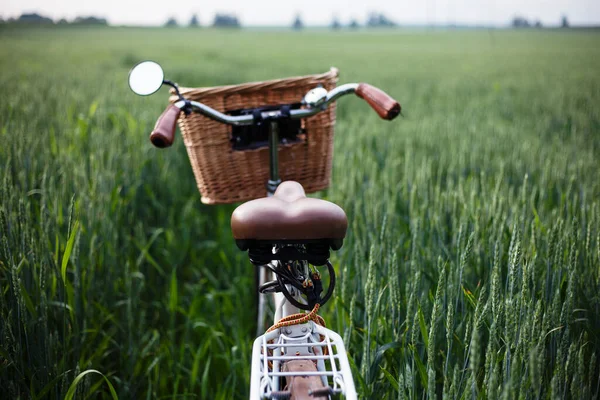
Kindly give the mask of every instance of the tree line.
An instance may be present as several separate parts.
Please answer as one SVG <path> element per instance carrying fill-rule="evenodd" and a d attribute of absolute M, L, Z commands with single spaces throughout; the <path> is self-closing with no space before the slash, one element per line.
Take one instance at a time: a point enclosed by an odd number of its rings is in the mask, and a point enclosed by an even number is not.
<path fill-rule="evenodd" d="M 382 13 L 372 12 L 368 16 L 364 26 L 373 28 L 378 27 L 394 27 L 398 25 Z M 217 13 L 210 27 L 241 27 L 241 23 L 235 14 L 229 14 Z M 303 29 L 305 25 L 298 13 L 292 23 L 292 28 L 296 30 Z M 334 16 L 330 26 L 333 29 L 340 29 L 345 27 L 343 23 L 335 16 Z M 199 27 L 200 25 L 197 14 L 193 14 L 187 26 L 192 27 Z M 164 26 L 169 27 L 176 27 L 180 25 L 174 17 L 170 17 L 165 23 Z M 347 25 L 348 28 L 354 29 L 358 28 L 362 25 L 355 19 L 352 19 Z"/>
<path fill-rule="evenodd" d="M 108 25 L 108 21 L 104 18 L 93 16 L 79 16 L 69 21 L 67 19 L 63 18 L 55 22 L 52 19 L 37 13 L 25 13 L 17 18 L 10 18 L 5 21 L 0 17 L 0 23 L 19 24 L 51 25 L 101 25 Z"/>
<path fill-rule="evenodd" d="M 370 28 L 388 28 L 397 26 L 397 23 L 382 13 L 372 12 L 367 17 L 364 26 Z M 329 25 L 330 28 L 336 30 L 346 27 L 352 29 L 360 28 L 361 26 L 357 19 L 353 18 L 345 25 L 340 21 L 338 17 L 334 15 L 330 24 Z M 305 26 L 299 13 L 297 14 L 292 24 L 292 28 L 296 30 L 303 29 Z"/>
<path fill-rule="evenodd" d="M 372 28 L 389 28 L 399 26 L 396 22 L 386 16 L 384 13 L 372 12 L 368 15 L 363 27 Z M 538 28 L 542 28 L 543 26 L 540 20 L 530 21 L 524 17 L 520 16 L 516 16 L 510 21 L 510 25 L 514 28 L 527 28 L 531 27 Z M 346 27 L 352 29 L 356 29 L 362 27 L 357 20 L 353 18 L 345 25 L 340 21 L 338 17 L 334 15 L 329 26 L 331 29 L 336 30 Z M 298 13 L 292 23 L 291 27 L 296 30 L 302 30 L 305 26 L 301 17 Z M 570 27 L 567 16 L 563 15 L 560 20 L 560 27 L 565 28 Z"/>
<path fill-rule="evenodd" d="M 212 25 L 213 27 L 217 27 L 238 28 L 242 26 L 237 16 L 233 14 L 217 13 L 214 18 Z M 199 19 L 197 14 L 193 14 L 187 26 L 192 27 L 199 27 L 200 25 Z M 178 22 L 174 17 L 170 17 L 163 26 L 170 27 L 175 27 L 180 26 Z"/>
<path fill-rule="evenodd" d="M 540 20 L 536 20 L 535 22 L 531 21 L 524 17 L 520 16 L 515 16 L 511 22 L 511 26 L 514 28 L 532 28 L 530 27 L 538 28 L 542 28 L 543 26 Z M 570 25 L 567 16 L 563 15 L 560 20 L 560 27 L 564 28 L 568 28 Z"/>
<path fill-rule="evenodd" d="M 11 18 L 5 21 L 0 17 L 0 23 L 48 25 L 108 25 L 108 21 L 104 18 L 93 16 L 79 16 L 70 21 L 63 18 L 57 21 L 37 13 L 25 13 L 17 18 Z M 376 12 L 371 12 L 367 17 L 364 23 L 364 27 L 371 28 L 385 28 L 396 27 L 397 23 L 382 13 Z M 211 27 L 237 28 L 241 27 L 240 21 L 235 14 L 217 13 L 214 17 Z M 542 28 L 543 26 L 540 20 L 531 21 L 524 17 L 520 16 L 515 16 L 510 23 L 513 28 Z M 334 30 L 338 30 L 344 28 L 357 29 L 363 26 L 354 18 L 344 24 L 338 17 L 334 15 L 329 27 Z M 291 24 L 292 29 L 297 30 L 303 29 L 305 25 L 299 13 L 297 14 Z M 197 14 L 193 14 L 187 25 L 180 26 L 199 27 L 201 25 Z M 174 17 L 169 17 L 163 26 L 170 27 L 176 27 L 181 25 Z M 560 20 L 560 26 L 567 29 L 570 25 L 566 15 L 563 15 Z"/>

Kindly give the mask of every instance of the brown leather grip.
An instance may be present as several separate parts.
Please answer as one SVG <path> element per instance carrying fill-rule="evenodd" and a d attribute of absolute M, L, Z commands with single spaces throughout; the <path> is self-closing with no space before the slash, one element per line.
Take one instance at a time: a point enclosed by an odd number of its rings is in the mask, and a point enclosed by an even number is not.
<path fill-rule="evenodd" d="M 356 95 L 365 100 L 378 114 L 382 119 L 391 120 L 401 113 L 401 107 L 399 103 L 383 91 L 375 87 L 365 83 L 360 83 L 355 91 Z"/>
<path fill-rule="evenodd" d="M 154 146 L 161 148 L 170 147 L 173 143 L 175 134 L 176 124 L 181 111 L 180 108 L 170 104 L 165 111 L 160 115 L 150 136 L 150 139 Z"/>

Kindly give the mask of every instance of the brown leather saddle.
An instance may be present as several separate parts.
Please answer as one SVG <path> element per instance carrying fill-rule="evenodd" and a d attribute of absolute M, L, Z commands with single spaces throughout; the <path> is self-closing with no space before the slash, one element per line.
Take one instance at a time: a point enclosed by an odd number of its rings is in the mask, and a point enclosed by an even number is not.
<path fill-rule="evenodd" d="M 287 181 L 280 184 L 273 196 L 249 201 L 236 208 L 231 217 L 231 226 L 232 232 L 238 246 L 242 250 L 247 250 L 259 245 L 320 243 L 327 244 L 327 249 L 337 250 L 342 246 L 347 228 L 347 218 L 345 212 L 337 205 L 328 201 L 314 198 L 307 198 L 302 185 L 294 181 Z"/>

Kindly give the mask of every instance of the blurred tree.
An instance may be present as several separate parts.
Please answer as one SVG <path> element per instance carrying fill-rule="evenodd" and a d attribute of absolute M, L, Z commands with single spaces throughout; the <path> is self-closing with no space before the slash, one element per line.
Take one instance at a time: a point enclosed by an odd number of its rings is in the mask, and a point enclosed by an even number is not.
<path fill-rule="evenodd" d="M 396 24 L 385 16 L 385 15 L 381 13 L 371 12 L 367 20 L 367 26 L 370 27 L 391 27 L 396 26 Z"/>
<path fill-rule="evenodd" d="M 297 14 L 294 21 L 292 25 L 292 28 L 295 30 L 299 30 L 303 29 L 304 25 L 301 19 L 300 14 Z"/>
<path fill-rule="evenodd" d="M 219 14 L 219 13 L 215 15 L 215 16 L 213 24 L 214 27 L 230 27 L 237 28 L 241 26 L 239 21 L 237 17 L 236 16 L 231 14 Z"/>
<path fill-rule="evenodd" d="M 69 23 L 65 18 L 61 18 L 57 23 L 59 25 L 67 25 Z"/>
<path fill-rule="evenodd" d="M 530 27 L 530 23 L 529 22 L 526 18 L 519 16 L 515 16 L 512 21 L 512 27 L 517 28 L 525 28 Z"/>
<path fill-rule="evenodd" d="M 198 16 L 197 18 L 197 14 L 193 14 L 190 21 L 189 26 L 192 27 L 198 27 L 200 26 Z"/>
<path fill-rule="evenodd" d="M 538 20 L 536 21 L 534 26 L 537 28 L 542 28 L 543 26 L 540 20 Z"/>
<path fill-rule="evenodd" d="M 357 20 L 353 18 L 349 24 L 349 28 L 354 29 L 358 29 L 360 26 Z"/>
<path fill-rule="evenodd" d="M 22 14 L 17 20 L 17 22 L 21 23 L 42 24 L 53 24 L 53 23 L 52 19 L 43 16 L 36 13 L 29 13 L 27 14 Z"/>
<path fill-rule="evenodd" d="M 174 17 L 170 17 L 167 21 L 166 20 L 165 27 L 174 27 L 178 26 L 178 22 L 177 21 Z"/>
<path fill-rule="evenodd" d="M 73 24 L 90 25 L 108 25 L 108 23 L 106 19 L 92 16 L 85 17 L 77 16 L 74 21 L 73 19 Z"/>
<path fill-rule="evenodd" d="M 566 15 L 563 15 L 561 19 L 561 27 L 563 28 L 567 28 L 569 27 L 569 23 Z"/>
<path fill-rule="evenodd" d="M 334 16 L 332 21 L 330 27 L 335 30 L 339 30 L 342 26 L 337 17 L 338 16 Z"/>

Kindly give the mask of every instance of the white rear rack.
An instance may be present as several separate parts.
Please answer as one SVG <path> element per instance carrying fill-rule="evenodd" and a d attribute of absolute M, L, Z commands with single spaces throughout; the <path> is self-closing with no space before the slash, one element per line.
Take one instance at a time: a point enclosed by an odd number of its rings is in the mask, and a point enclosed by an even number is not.
<path fill-rule="evenodd" d="M 277 329 L 258 337 L 253 344 L 250 396 L 250 400 L 274 399 L 273 394 L 283 394 L 283 389 L 280 384 L 280 378 L 292 376 L 320 376 L 326 390 L 330 387 L 329 394 L 342 394 L 344 399 L 353 400 L 357 398 L 356 392 L 346 351 L 341 337 L 333 331 L 310 321 L 310 322 Z M 316 363 L 317 371 L 290 372 L 281 370 L 285 362 L 293 360 L 310 360 Z M 327 350 L 326 355 L 323 349 Z"/>

